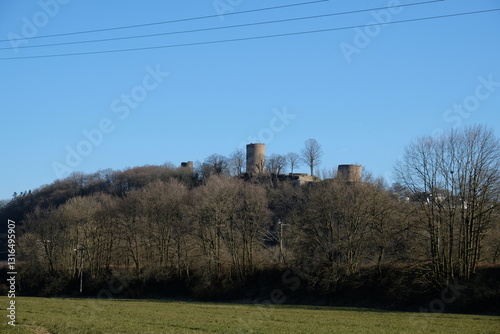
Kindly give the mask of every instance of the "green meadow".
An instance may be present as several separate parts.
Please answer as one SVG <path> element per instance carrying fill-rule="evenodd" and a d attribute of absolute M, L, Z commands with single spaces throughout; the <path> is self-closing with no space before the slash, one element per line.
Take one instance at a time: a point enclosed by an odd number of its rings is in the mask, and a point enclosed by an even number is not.
<path fill-rule="evenodd" d="M 16 327 L 8 325 L 7 310 L 9 299 L 1 296 L 2 320 L 0 327 L 0 333 L 79 334 L 122 333 L 126 334 L 169 333 L 342 333 L 478 333 L 500 333 L 500 317 L 490 316 L 447 314 L 390 312 L 366 309 L 302 306 L 226 304 L 148 300 L 118 300 L 39 298 L 20 297 L 16 298 Z"/>

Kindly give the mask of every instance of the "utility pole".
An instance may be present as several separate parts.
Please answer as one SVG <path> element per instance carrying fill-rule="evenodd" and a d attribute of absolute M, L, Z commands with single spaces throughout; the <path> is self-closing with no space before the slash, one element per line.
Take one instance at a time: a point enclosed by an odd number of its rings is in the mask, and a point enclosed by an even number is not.
<path fill-rule="evenodd" d="M 80 293 L 84 292 L 83 291 L 83 253 L 86 248 L 83 246 L 80 247 L 82 248 L 77 248 L 73 250 L 77 252 L 77 255 L 79 251 L 80 253 L 80 268 L 79 272 L 80 280 Z"/>
<path fill-rule="evenodd" d="M 283 224 L 280 218 L 278 221 L 278 223 L 280 227 L 279 247 L 280 251 L 280 263 L 284 263 L 283 243 L 283 226 L 288 224 Z"/>
<path fill-rule="evenodd" d="M 51 251 L 49 245 L 52 241 L 50 240 L 42 240 L 43 245 L 45 253 L 45 257 L 46 256 L 49 263 L 51 273 L 52 271 L 53 273 L 54 269 L 53 264 L 51 258 Z"/>

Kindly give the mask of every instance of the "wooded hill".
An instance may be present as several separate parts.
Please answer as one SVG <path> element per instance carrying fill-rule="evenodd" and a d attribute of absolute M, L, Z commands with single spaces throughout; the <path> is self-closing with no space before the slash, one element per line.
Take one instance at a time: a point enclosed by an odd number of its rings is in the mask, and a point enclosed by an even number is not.
<path fill-rule="evenodd" d="M 452 283 L 466 286 L 453 298 L 455 309 L 467 311 L 477 310 L 477 304 L 489 312 L 500 294 L 500 274 L 496 264 L 500 258 L 499 171 L 499 141 L 488 129 L 478 126 L 436 138 L 420 138 L 407 147 L 405 155 L 396 168 L 398 183 L 389 188 L 382 180 L 365 176 L 361 182 L 346 182 L 338 177 L 300 186 L 280 179 L 274 174 L 231 176 L 223 172 L 208 172 L 205 164 L 204 174 L 167 166 L 145 166 L 119 171 L 106 171 L 93 174 L 75 174 L 34 191 L 18 195 L 0 211 L 2 221 L 16 220 L 20 232 L 17 236 L 20 285 L 20 293 L 35 295 L 79 294 L 78 285 L 83 273 L 83 295 L 94 296 L 119 278 L 123 287 L 113 296 L 144 297 L 177 297 L 248 300 L 267 299 L 278 289 L 287 302 L 298 302 L 393 307 L 426 306 Z"/>

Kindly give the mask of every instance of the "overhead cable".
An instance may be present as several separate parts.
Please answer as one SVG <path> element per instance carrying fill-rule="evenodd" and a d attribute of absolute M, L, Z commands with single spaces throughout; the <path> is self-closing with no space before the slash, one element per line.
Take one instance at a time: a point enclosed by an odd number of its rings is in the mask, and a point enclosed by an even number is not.
<path fill-rule="evenodd" d="M 381 10 L 387 9 L 389 7 L 376 7 L 378 8 L 373 8 L 349 11 L 317 15 L 277 20 L 240 24 L 236 25 L 197 29 L 176 31 L 159 33 L 141 35 L 118 37 L 80 41 L 64 42 L 38 45 L 22 46 L 16 47 L 16 49 L 38 48 L 43 47 L 48 47 L 68 45 L 83 44 L 101 42 L 124 40 L 171 35 L 187 33 L 201 32 L 208 31 L 229 29 L 261 25 L 280 23 L 295 21 L 321 18 L 335 16 L 359 13 L 370 11 Z M 404 7 L 428 4 L 445 1 L 443 0 L 432 0 L 423 2 L 400 5 L 397 7 Z M 0 50 L 4 50 L 11 49 L 11 47 L 2 47 Z"/>
<path fill-rule="evenodd" d="M 123 49 L 96 51 L 83 52 L 60 54 L 41 55 L 18 57 L 12 57 L 0 58 L 0 60 L 14 60 L 44 58 L 63 57 L 85 55 L 100 54 L 126 52 L 159 49 L 203 45 L 226 43 L 232 42 L 253 40 L 273 38 L 288 36 L 293 36 L 318 33 L 335 31 L 358 28 L 381 25 L 381 23 L 372 23 L 374 24 L 357 25 L 323 29 L 287 33 L 268 35 L 219 40 L 206 41 L 189 43 L 165 45 L 159 46 L 144 47 Z M 491 12 L 500 11 L 500 8 L 468 12 L 427 17 L 394 21 L 389 24 L 396 24 L 421 21 L 438 19 L 487 13 Z"/>
<path fill-rule="evenodd" d="M 98 29 L 81 31 L 63 33 L 47 35 L 35 36 L 29 39 L 38 39 L 82 34 L 101 32 L 108 31 L 127 29 L 135 28 L 158 25 L 168 24 L 182 22 L 205 19 L 212 18 L 221 16 L 218 14 L 211 15 L 194 17 L 173 20 L 139 24 Z M 250 10 L 235 12 L 225 13 L 224 16 L 245 14 L 248 13 L 286 8 L 290 7 L 308 5 L 330 1 L 328 0 L 314 0 L 316 1 L 311 1 L 292 4 L 262 8 Z M 9 42 L 9 39 L 0 40 L 0 42 Z"/>

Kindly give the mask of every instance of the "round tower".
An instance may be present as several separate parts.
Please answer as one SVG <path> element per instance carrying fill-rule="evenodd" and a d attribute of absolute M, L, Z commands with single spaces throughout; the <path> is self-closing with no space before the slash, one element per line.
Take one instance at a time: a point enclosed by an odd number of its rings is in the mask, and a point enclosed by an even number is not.
<path fill-rule="evenodd" d="M 188 161 L 186 162 L 181 162 L 181 167 L 183 170 L 187 170 L 189 173 L 193 173 L 194 169 L 193 161 Z"/>
<path fill-rule="evenodd" d="M 246 173 L 257 174 L 262 173 L 264 169 L 265 159 L 265 144 L 257 143 L 251 143 L 246 146 Z"/>
<path fill-rule="evenodd" d="M 345 181 L 350 182 L 356 182 L 361 181 L 362 171 L 362 165 L 346 164 L 344 165 L 339 165 L 338 168 L 337 177 Z"/>

